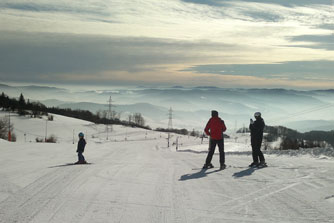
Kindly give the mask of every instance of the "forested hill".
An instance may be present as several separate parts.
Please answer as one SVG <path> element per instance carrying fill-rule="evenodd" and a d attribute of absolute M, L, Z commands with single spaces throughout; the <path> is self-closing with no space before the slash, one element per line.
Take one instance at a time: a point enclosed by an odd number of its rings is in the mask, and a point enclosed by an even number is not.
<path fill-rule="evenodd" d="M 334 130 L 330 131 L 313 131 L 302 133 L 292 129 L 282 126 L 265 126 L 264 132 L 267 133 L 264 137 L 266 142 L 272 142 L 277 141 L 280 137 L 282 140 L 281 149 L 293 149 L 304 148 L 323 147 L 327 146 L 326 143 L 330 144 L 330 145 L 334 146 Z M 249 128 L 243 128 L 238 130 L 238 132 L 249 132 Z"/>
<path fill-rule="evenodd" d="M 140 113 L 136 113 L 131 116 L 131 120 L 127 121 L 119 120 L 121 119 L 111 117 L 103 116 L 98 115 L 86 110 L 74 110 L 66 108 L 66 109 L 55 107 L 48 107 L 43 104 L 39 102 L 32 102 L 28 100 L 26 101 L 23 95 L 21 94 L 18 100 L 14 98 L 9 97 L 3 92 L 0 96 L 0 108 L 5 109 L 3 110 L 9 111 L 18 112 L 19 115 L 31 115 L 32 117 L 36 117 L 50 113 L 61 115 L 65 116 L 84 120 L 99 124 L 116 124 L 135 127 L 138 127 L 146 129 L 150 129 L 150 127 L 145 125 L 145 121 Z"/>

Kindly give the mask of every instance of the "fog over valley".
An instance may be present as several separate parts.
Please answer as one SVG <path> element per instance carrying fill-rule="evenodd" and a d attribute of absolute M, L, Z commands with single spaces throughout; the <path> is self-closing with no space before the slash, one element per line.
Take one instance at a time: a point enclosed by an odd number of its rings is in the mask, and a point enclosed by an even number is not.
<path fill-rule="evenodd" d="M 153 128 L 161 127 L 167 129 L 168 121 L 168 111 L 171 107 L 173 111 L 173 127 L 202 131 L 210 115 L 210 110 L 218 110 L 221 118 L 225 120 L 229 131 L 234 131 L 239 128 L 248 126 L 249 120 L 256 111 L 260 111 L 263 115 L 267 125 L 281 125 L 301 131 L 320 130 L 334 130 L 334 108 L 333 104 L 334 98 L 334 90 L 310 90 L 306 91 L 279 89 L 232 89 L 213 87 L 187 87 L 177 86 L 168 88 L 122 87 L 109 87 L 102 90 L 72 88 L 68 86 L 63 88 L 51 86 L 41 86 L 31 85 L 13 86 L 6 84 L 0 84 L 0 90 L 11 97 L 17 97 L 22 93 L 26 99 L 33 101 L 37 100 L 49 107 L 54 107 L 88 110 L 94 113 L 108 109 L 108 100 L 112 98 L 112 110 L 117 112 L 121 120 L 127 120 L 128 114 L 141 113 L 145 119 L 147 125 Z"/>

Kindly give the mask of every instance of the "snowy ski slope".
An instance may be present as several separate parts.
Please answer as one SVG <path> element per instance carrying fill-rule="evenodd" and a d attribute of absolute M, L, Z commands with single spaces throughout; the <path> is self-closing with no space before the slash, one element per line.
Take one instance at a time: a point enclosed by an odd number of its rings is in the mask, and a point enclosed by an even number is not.
<path fill-rule="evenodd" d="M 55 120 L 47 123 L 48 133 L 58 137 L 58 144 L 34 143 L 36 136 L 44 137 L 46 124 L 45 119 L 33 119 L 12 117 L 18 140 L 15 144 L 0 140 L 0 222 L 8 223 L 13 222 L 123 222 L 153 222 L 239 222 L 334 222 L 334 159 L 329 157 L 318 158 L 307 155 L 294 156 L 282 155 L 266 155 L 269 168 L 253 169 L 247 167 L 251 160 L 248 136 L 228 139 L 225 143 L 227 169 L 220 171 L 216 168 L 203 171 L 201 168 L 206 157 L 207 139 L 202 145 L 200 139 L 174 135 L 172 142 L 179 136 L 179 151 L 175 150 L 175 145 L 167 148 L 166 134 L 138 129 L 127 128 L 120 126 L 113 126 L 113 131 L 107 136 L 105 127 L 87 122 L 55 115 Z M 76 151 L 77 134 L 80 130 L 86 134 L 87 144 L 85 156 L 90 165 L 67 165 L 76 161 Z M 214 156 L 212 163 L 218 167 L 218 156 Z M 73 146 L 73 128 L 75 133 L 75 143 Z"/>

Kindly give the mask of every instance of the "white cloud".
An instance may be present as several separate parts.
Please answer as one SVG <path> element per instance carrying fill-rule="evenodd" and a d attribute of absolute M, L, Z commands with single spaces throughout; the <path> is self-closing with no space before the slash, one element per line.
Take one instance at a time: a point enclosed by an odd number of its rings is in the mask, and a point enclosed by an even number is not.
<path fill-rule="evenodd" d="M 236 35 L 247 34 L 248 39 L 269 37 L 271 42 L 275 38 L 290 35 L 323 34 L 329 31 L 312 28 L 325 23 L 334 23 L 333 10 L 329 7 L 313 5 L 309 7 L 298 7 L 292 8 L 271 4 L 243 2 L 231 3 L 223 7 L 217 7 L 186 3 L 174 0 L 164 1 L 149 0 L 143 1 L 126 1 L 122 0 L 114 1 L 16 1 L 10 1 L 2 2 L 1 17 L 1 30 L 19 30 L 73 33 L 120 36 L 127 36 L 159 38 L 169 38 L 187 40 L 206 39 L 214 41 L 235 42 Z M 274 22 L 270 17 L 278 17 Z M 251 39 L 249 42 L 255 43 Z M 255 30 L 261 28 L 261 31 Z"/>

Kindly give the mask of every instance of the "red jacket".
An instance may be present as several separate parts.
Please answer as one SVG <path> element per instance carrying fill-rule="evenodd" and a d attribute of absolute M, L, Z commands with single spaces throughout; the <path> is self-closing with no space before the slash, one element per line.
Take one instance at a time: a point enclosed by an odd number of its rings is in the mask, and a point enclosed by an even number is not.
<path fill-rule="evenodd" d="M 204 130 L 206 134 L 212 138 L 212 139 L 219 140 L 223 138 L 223 132 L 227 131 L 226 130 L 225 122 L 218 117 L 212 117 L 208 122 Z"/>

